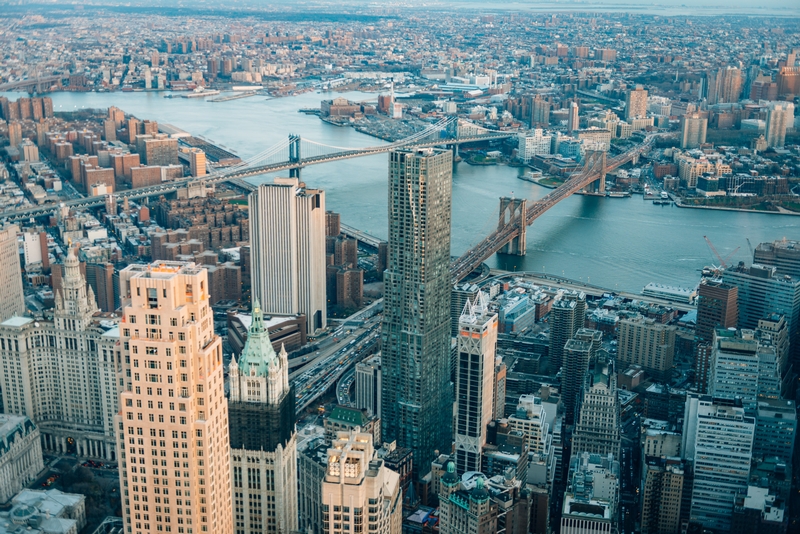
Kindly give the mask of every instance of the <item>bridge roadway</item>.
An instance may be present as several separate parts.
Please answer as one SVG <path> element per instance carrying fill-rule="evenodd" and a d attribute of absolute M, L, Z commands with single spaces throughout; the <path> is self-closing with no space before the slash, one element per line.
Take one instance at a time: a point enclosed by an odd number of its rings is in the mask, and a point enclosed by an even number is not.
<path fill-rule="evenodd" d="M 62 75 L 55 75 L 43 76 L 36 78 L 32 78 L 10 82 L 4 84 L 0 84 L 0 92 L 14 91 L 28 87 L 38 87 L 44 84 L 69 79 L 69 74 L 64 74 Z"/>
<path fill-rule="evenodd" d="M 126 198 L 133 200 L 159 195 L 173 193 L 179 189 L 195 182 L 216 183 L 229 182 L 246 192 L 254 191 L 257 187 L 247 182 L 244 178 L 335 161 L 384 153 L 394 149 L 403 149 L 426 148 L 445 145 L 457 145 L 467 143 L 503 139 L 517 135 L 509 131 L 474 136 L 440 139 L 403 145 L 389 144 L 382 146 L 351 150 L 306 158 L 296 162 L 287 161 L 250 167 L 239 170 L 225 170 L 199 178 L 187 178 L 150 186 L 113 193 L 118 202 Z M 99 207 L 105 204 L 105 195 L 98 195 L 35 207 L 0 212 L 0 220 L 17 221 L 54 212 L 62 206 L 81 209 Z"/>
<path fill-rule="evenodd" d="M 498 251 L 506 244 L 519 235 L 521 229 L 518 222 L 512 222 L 493 232 L 479 243 L 470 249 L 462 256 L 451 263 L 451 276 L 453 284 L 457 283 L 480 266 L 485 261 Z M 567 181 L 547 195 L 536 201 L 528 204 L 525 216 L 525 224 L 530 225 L 538 218 L 557 203 L 599 179 L 602 169 L 596 169 L 600 165 L 596 165 L 573 174 Z M 655 134 L 648 136 L 645 142 L 608 161 L 606 165 L 605 171 L 614 170 L 649 150 L 652 143 L 657 137 L 670 134 Z"/>

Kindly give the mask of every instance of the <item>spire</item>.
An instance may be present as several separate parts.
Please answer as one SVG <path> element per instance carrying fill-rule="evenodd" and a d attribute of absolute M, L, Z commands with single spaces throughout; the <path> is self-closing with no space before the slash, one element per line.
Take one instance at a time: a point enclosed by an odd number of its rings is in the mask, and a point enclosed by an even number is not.
<path fill-rule="evenodd" d="M 263 322 L 263 317 L 258 300 L 254 299 L 251 317 L 252 321 L 248 331 L 247 340 L 240 356 L 239 367 L 241 374 L 251 376 L 267 376 L 269 373 L 269 366 L 277 364 L 277 357 L 269 337 L 268 331 Z"/>
<path fill-rule="evenodd" d="M 258 298 L 254 298 L 252 313 L 252 322 L 248 333 L 249 335 L 258 334 L 262 334 L 266 332 L 263 322 L 263 316 Z"/>

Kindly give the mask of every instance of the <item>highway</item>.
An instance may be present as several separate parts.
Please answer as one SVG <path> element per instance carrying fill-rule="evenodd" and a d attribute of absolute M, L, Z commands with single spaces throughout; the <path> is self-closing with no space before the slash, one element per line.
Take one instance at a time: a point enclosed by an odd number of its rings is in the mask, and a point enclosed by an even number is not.
<path fill-rule="evenodd" d="M 353 328 L 347 336 L 345 331 L 339 333 L 345 337 L 337 337 L 335 331 L 331 338 L 335 337 L 340 340 L 333 346 L 323 351 L 304 368 L 290 374 L 290 380 L 295 389 L 296 399 L 296 412 L 300 414 L 311 405 L 333 386 L 337 384 L 340 378 L 358 363 L 373 353 L 380 344 L 380 336 L 381 316 L 377 315 L 366 321 L 363 326 Z"/>

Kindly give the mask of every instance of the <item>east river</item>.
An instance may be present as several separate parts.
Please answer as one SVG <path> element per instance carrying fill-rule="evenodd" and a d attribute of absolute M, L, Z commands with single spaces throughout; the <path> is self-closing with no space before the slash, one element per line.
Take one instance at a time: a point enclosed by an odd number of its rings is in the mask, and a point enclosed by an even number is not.
<path fill-rule="evenodd" d="M 746 238 L 755 246 L 760 242 L 786 238 L 800 239 L 800 218 L 793 216 L 678 208 L 673 206 L 655 206 L 636 195 L 625 200 L 574 195 L 556 205 L 529 227 L 526 257 L 492 257 L 487 264 L 512 270 L 543 271 L 613 289 L 638 293 L 649 281 L 692 288 L 698 283 L 701 267 L 717 262 L 702 236 L 707 235 L 724 258 L 738 247 L 730 262 L 752 261 Z M 299 134 L 311 140 L 338 147 L 374 146 L 383 142 L 349 128 L 329 125 L 315 116 L 298 113 L 299 108 L 319 107 L 319 100 L 339 95 L 308 93 L 294 97 L 274 99 L 258 96 L 213 104 L 199 99 L 165 99 L 162 93 L 52 93 L 55 111 L 116 106 L 138 117 L 167 123 L 231 149 L 244 160 L 286 139 L 289 134 Z M 387 237 L 387 154 L 311 166 L 301 172 L 308 186 L 325 189 L 327 208 L 342 213 L 342 221 L 381 238 Z M 452 254 L 459 255 L 484 237 L 497 223 L 498 197 L 512 195 L 532 200 L 544 196 L 549 190 L 517 178 L 521 170 L 504 166 L 471 166 L 463 162 L 456 166 L 453 177 Z M 368 100 L 375 96 L 357 93 L 341 95 L 356 100 Z"/>

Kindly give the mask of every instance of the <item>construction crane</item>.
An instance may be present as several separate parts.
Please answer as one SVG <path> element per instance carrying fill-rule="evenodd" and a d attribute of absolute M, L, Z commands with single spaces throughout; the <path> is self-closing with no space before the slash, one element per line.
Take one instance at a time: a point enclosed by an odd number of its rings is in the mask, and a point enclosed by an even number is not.
<path fill-rule="evenodd" d="M 728 266 L 727 263 L 738 251 L 740 247 L 738 247 L 731 252 L 728 256 L 724 258 L 720 255 L 716 249 L 713 244 L 707 236 L 703 236 L 709 247 L 720 263 L 720 267 L 723 269 L 727 269 Z"/>
<path fill-rule="evenodd" d="M 754 256 L 754 250 L 750 241 L 749 238 L 746 238 L 747 243 L 750 253 L 751 256 Z"/>

